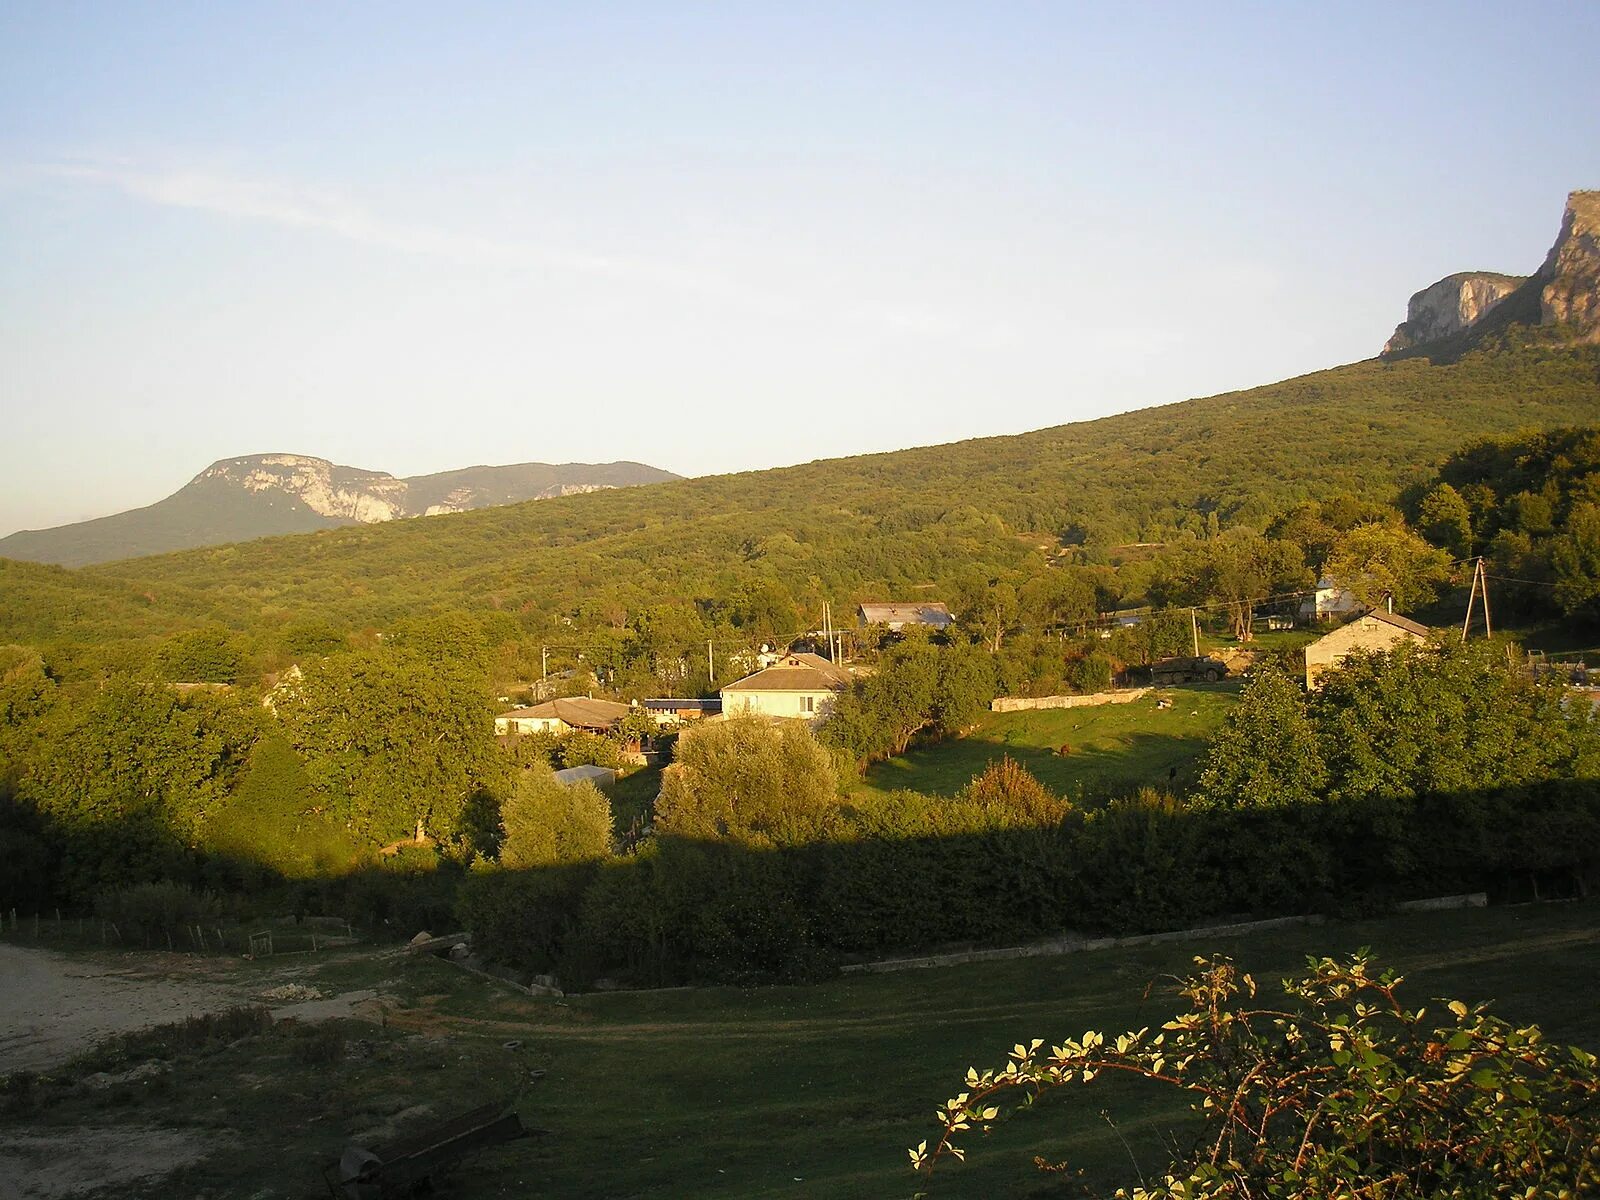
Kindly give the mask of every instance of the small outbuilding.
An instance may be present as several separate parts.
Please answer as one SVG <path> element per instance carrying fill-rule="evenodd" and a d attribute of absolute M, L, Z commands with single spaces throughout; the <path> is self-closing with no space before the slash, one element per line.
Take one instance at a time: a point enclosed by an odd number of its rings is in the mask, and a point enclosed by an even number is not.
<path fill-rule="evenodd" d="M 618 775 L 617 770 L 592 764 L 587 764 L 559 770 L 554 772 L 555 779 L 566 787 L 586 781 L 600 787 L 614 783 Z"/>
<path fill-rule="evenodd" d="M 852 681 L 849 673 L 821 656 L 807 653 L 789 653 L 772 666 L 725 686 L 721 691 L 722 711 L 727 716 L 751 714 L 816 722 L 827 715 L 839 693 L 848 689 Z"/>
<path fill-rule="evenodd" d="M 494 731 L 498 734 L 545 732 L 563 734 L 579 730 L 606 733 L 618 726 L 630 710 L 627 706 L 619 703 L 585 697 L 556 698 L 534 706 L 515 709 L 496 715 Z"/>
<path fill-rule="evenodd" d="M 1380 610 L 1370 610 L 1305 647 L 1305 680 L 1307 689 L 1315 689 L 1322 674 L 1335 668 L 1353 652 L 1360 651 L 1372 653 L 1390 650 L 1403 642 L 1424 643 L 1430 632 L 1428 628 L 1406 617 Z"/>

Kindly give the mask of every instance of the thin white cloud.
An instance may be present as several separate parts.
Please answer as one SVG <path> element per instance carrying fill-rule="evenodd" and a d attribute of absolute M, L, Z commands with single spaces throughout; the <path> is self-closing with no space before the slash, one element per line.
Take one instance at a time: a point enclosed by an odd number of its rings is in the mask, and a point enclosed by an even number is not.
<path fill-rule="evenodd" d="M 384 219 L 339 192 L 305 185 L 239 177 L 193 167 L 156 167 L 113 159 L 30 164 L 8 174 L 110 188 L 141 202 L 318 233 L 377 248 L 469 266 L 509 267 L 534 273 L 567 272 L 664 289 L 736 304 L 776 318 L 792 319 L 828 307 L 834 318 L 886 334 L 933 340 L 966 342 L 979 349 L 998 349 L 1018 342 L 1013 330 L 976 324 L 964 315 L 938 313 L 921 306 L 810 303 L 705 271 L 659 260 L 588 253 Z"/>
<path fill-rule="evenodd" d="M 338 192 L 301 185 L 234 177 L 192 168 L 154 169 L 117 162 L 32 164 L 25 172 L 35 176 L 113 188 L 132 198 L 160 206 L 181 208 L 326 234 L 364 245 L 471 266 L 513 267 L 535 271 L 561 270 L 639 283 L 651 283 L 700 294 L 768 306 L 778 299 L 705 272 L 637 258 L 578 253 L 528 243 L 382 219 Z"/>

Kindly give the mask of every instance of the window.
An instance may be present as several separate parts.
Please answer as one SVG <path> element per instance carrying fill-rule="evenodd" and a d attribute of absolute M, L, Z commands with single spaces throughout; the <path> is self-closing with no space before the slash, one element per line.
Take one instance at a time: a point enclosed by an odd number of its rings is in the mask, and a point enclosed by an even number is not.
<path fill-rule="evenodd" d="M 806 696 L 802 698 L 802 709 L 805 714 L 812 714 L 815 712 L 815 697 L 811 696 Z"/>

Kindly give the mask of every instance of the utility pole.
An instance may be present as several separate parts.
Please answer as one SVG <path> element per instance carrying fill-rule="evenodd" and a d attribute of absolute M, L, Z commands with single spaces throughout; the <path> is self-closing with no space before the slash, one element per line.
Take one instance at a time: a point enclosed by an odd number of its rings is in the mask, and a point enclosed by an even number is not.
<path fill-rule="evenodd" d="M 540 690 L 541 694 L 540 699 L 544 699 L 548 689 L 547 647 L 541 645 L 541 686 Z"/>
<path fill-rule="evenodd" d="M 1196 611 L 1193 607 L 1190 608 L 1193 650 L 1193 654 L 1196 658 L 1200 657 Z"/>
<path fill-rule="evenodd" d="M 710 683 L 715 681 L 714 665 L 713 642 L 709 639 L 707 644 L 708 662 L 708 676 Z"/>
<path fill-rule="evenodd" d="M 1486 637 L 1492 636 L 1486 573 L 1482 556 L 1475 561 L 1474 571 L 1460 640 L 1464 643 L 1468 636 L 1475 603 L 1481 603 Z"/>

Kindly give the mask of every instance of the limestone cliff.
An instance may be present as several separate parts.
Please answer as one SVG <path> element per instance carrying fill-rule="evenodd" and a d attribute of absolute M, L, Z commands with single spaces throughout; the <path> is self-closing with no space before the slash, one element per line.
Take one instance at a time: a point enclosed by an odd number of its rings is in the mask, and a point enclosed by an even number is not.
<path fill-rule="evenodd" d="M 1528 278 L 1481 272 L 1467 272 L 1449 276 L 1412 296 L 1406 317 L 1382 352 L 1387 357 L 1418 348 L 1429 354 L 1461 352 L 1480 342 L 1485 335 L 1502 332 L 1515 325 L 1549 327 L 1552 336 L 1600 343 L 1600 191 L 1574 191 L 1568 198 L 1559 235 L 1538 271 Z"/>
<path fill-rule="evenodd" d="M 47 530 L 21 531 L 0 539 L 0 557 L 55 563 L 72 566 L 282 534 L 306 532 L 352 523 L 375 523 L 675 479 L 671 473 L 634 462 L 553 465 L 540 463 L 473 467 L 426 476 L 399 479 L 389 473 L 342 466 L 318 457 L 290 454 L 261 454 L 221 460 L 208 467 L 176 493 L 147 507 Z"/>
<path fill-rule="evenodd" d="M 1526 277 L 1486 272 L 1462 272 L 1448 276 L 1413 295 L 1408 304 L 1406 321 L 1398 326 L 1382 352 L 1388 354 L 1438 340 L 1469 328 L 1524 282 Z"/>
<path fill-rule="evenodd" d="M 1542 324 L 1569 324 L 1578 338 L 1585 341 L 1600 341 L 1600 191 L 1575 191 L 1569 196 L 1560 234 L 1539 272 L 1542 285 L 1540 297 Z"/>

